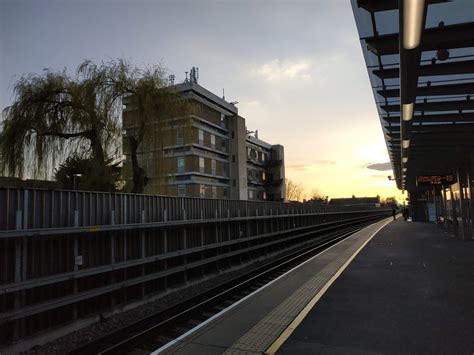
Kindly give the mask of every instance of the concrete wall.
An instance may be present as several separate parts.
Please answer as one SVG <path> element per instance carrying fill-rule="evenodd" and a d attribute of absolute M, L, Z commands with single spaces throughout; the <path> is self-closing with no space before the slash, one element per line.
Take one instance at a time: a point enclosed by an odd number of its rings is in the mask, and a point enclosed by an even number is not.
<path fill-rule="evenodd" d="M 285 174 L 285 170 L 284 147 L 281 145 L 273 145 L 271 152 L 273 160 L 281 161 L 278 165 L 269 169 L 271 173 L 273 173 L 275 179 L 281 180 L 281 184 L 274 188 L 268 190 L 275 195 L 275 200 L 286 201 L 286 195 Z"/>
<path fill-rule="evenodd" d="M 247 163 L 246 140 L 246 134 L 245 119 L 237 115 L 229 118 L 229 129 L 230 135 L 229 139 L 230 167 L 229 171 L 230 181 L 230 198 L 235 199 L 244 200 L 248 200 L 247 177 Z"/>

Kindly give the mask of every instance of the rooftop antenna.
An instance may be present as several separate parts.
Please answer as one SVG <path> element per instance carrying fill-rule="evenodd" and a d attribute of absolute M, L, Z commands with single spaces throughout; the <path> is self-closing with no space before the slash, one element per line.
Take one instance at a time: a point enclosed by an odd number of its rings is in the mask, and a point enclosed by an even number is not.
<path fill-rule="evenodd" d="M 186 75 L 185 82 L 188 82 L 188 73 L 186 70 L 185 75 Z"/>
<path fill-rule="evenodd" d="M 223 94 L 222 98 L 223 98 L 224 101 L 225 99 L 225 92 L 224 87 L 222 90 Z"/>
<path fill-rule="evenodd" d="M 197 85 L 198 81 L 198 74 L 197 69 L 196 67 L 192 67 L 190 71 L 190 78 L 189 78 L 192 83 L 196 83 Z"/>

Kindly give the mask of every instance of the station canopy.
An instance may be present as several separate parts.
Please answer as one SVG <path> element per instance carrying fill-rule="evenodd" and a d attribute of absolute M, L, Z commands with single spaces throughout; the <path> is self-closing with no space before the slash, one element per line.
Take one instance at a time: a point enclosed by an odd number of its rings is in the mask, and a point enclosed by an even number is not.
<path fill-rule="evenodd" d="M 474 92 L 474 1 L 412 0 L 351 0 L 360 40 L 386 143 L 398 188 L 412 190 L 416 187 L 416 175 L 434 175 L 451 174 L 455 167 L 459 166 L 474 152 L 474 98 L 470 98 Z"/>

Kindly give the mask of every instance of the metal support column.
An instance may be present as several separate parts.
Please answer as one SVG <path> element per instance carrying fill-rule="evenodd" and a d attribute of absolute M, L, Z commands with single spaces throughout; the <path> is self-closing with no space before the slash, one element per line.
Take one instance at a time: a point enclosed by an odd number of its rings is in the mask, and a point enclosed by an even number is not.
<path fill-rule="evenodd" d="M 441 187 L 441 191 L 440 195 L 442 214 L 444 219 L 443 221 L 444 227 L 447 231 L 448 229 L 447 215 L 446 204 L 446 188 L 444 185 Z"/>
<path fill-rule="evenodd" d="M 168 253 L 168 236 L 167 229 L 163 229 L 163 253 Z M 168 290 L 168 276 L 163 277 L 163 284 L 164 290 Z M 168 216 L 167 211 L 168 210 L 164 209 L 163 214 L 163 221 L 167 221 L 168 220 Z M 166 258 L 163 262 L 163 269 L 166 271 L 168 268 L 168 263 Z"/>
<path fill-rule="evenodd" d="M 452 230 L 455 235 L 459 234 L 458 233 L 458 225 L 457 212 L 456 199 L 453 192 L 452 185 L 450 185 L 449 190 L 450 188 L 451 204 L 451 212 L 452 226 Z"/>
<path fill-rule="evenodd" d="M 468 200 L 470 216 L 469 222 L 471 239 L 474 239 L 474 202 L 473 177 L 474 179 L 472 165 L 469 165 L 468 169 L 467 170 L 467 182 Z"/>
<path fill-rule="evenodd" d="M 468 218 L 467 215 L 466 200 L 465 195 L 466 179 L 465 169 L 462 167 L 458 167 L 456 170 L 459 187 L 459 205 L 461 221 L 460 227 L 460 233 L 459 237 L 464 240 L 471 239 L 468 235 L 469 231 L 468 226 L 466 222 Z"/>

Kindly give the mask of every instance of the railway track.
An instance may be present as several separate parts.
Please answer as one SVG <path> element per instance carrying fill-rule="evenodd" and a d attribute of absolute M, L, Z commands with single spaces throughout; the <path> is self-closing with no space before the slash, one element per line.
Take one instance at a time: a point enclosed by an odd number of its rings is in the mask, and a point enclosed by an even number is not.
<path fill-rule="evenodd" d="M 70 352 L 70 354 L 104 354 L 149 353 L 159 349 L 237 302 L 315 255 L 364 228 L 382 217 L 368 217 L 355 223 L 353 222 L 341 229 L 314 239 L 309 245 L 293 250 L 278 258 L 243 275 L 233 278 L 202 293 L 189 298 L 139 321 L 90 342 Z"/>

